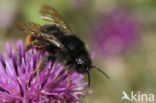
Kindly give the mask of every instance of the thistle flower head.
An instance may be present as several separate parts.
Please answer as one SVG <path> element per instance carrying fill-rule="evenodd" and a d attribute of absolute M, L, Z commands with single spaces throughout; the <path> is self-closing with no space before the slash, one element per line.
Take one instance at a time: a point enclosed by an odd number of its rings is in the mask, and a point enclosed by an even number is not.
<path fill-rule="evenodd" d="M 96 27 L 93 28 L 92 35 L 92 41 L 94 46 L 98 52 L 99 53 L 105 56 L 112 56 L 119 55 L 124 53 L 128 50 L 135 44 L 138 39 L 139 29 L 139 24 L 135 18 L 127 11 L 120 8 L 117 8 L 117 9 L 109 13 L 104 19 L 103 15 L 99 23 L 97 23 Z"/>
<path fill-rule="evenodd" d="M 61 65 L 55 62 L 54 63 L 50 62 L 48 62 L 43 71 L 39 73 L 32 80 L 32 74 L 39 64 L 42 61 L 46 54 L 40 53 L 40 52 L 33 49 L 28 52 L 25 51 L 25 47 L 20 40 L 17 43 L 17 50 L 13 51 L 8 43 L 7 47 L 8 45 L 8 53 L 6 53 L 4 59 L 1 55 L 0 58 L 0 103 L 30 103 L 81 103 L 80 98 L 81 97 L 86 95 L 88 91 L 84 90 L 87 83 L 83 81 L 84 76 L 75 72 L 71 73 L 73 74 L 68 74 L 64 66 Z"/>

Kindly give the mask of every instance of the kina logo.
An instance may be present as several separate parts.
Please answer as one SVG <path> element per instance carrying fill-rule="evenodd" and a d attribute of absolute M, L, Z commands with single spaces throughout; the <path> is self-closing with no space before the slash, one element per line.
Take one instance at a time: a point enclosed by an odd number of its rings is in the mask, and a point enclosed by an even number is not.
<path fill-rule="evenodd" d="M 154 102 L 155 101 L 155 97 L 154 94 L 150 93 L 151 94 L 142 93 L 140 92 L 134 93 L 134 91 L 130 91 L 132 92 L 128 95 L 124 90 L 122 93 L 123 96 L 121 97 L 121 101 L 128 100 L 126 101 L 137 102 L 143 103 L 146 102 Z"/>

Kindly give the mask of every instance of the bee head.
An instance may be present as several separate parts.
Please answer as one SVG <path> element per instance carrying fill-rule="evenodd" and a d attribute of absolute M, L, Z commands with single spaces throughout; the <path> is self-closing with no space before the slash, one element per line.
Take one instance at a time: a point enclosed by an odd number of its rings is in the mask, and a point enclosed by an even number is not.
<path fill-rule="evenodd" d="M 88 67 L 91 65 L 91 61 L 89 57 L 85 55 L 80 55 L 82 56 L 79 56 L 75 59 L 77 67 L 76 69 L 78 70 L 76 71 L 83 74 L 88 72 L 91 68 Z"/>
<path fill-rule="evenodd" d="M 102 75 L 105 75 L 108 79 L 109 77 L 109 76 L 99 68 L 95 66 L 91 65 L 91 59 L 87 56 L 80 56 L 76 58 L 76 64 L 78 65 L 77 68 L 77 72 L 82 74 L 87 73 L 88 77 L 88 86 L 90 86 L 90 74 L 89 73 L 90 69 L 94 68 L 95 69 L 96 69 L 102 73 L 104 74 Z"/>

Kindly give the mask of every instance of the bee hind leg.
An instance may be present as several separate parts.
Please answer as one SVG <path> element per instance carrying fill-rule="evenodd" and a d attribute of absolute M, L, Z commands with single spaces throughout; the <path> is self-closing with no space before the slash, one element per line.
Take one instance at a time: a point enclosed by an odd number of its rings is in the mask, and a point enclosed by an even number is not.
<path fill-rule="evenodd" d="M 27 44 L 26 51 L 28 51 L 34 47 L 35 48 L 44 48 L 48 46 L 48 44 L 44 42 L 34 41 L 33 42 L 28 45 Z"/>

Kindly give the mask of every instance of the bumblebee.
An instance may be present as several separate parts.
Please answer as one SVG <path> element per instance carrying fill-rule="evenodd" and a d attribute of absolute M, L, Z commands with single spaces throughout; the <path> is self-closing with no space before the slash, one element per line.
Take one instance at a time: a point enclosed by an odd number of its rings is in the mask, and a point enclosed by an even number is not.
<path fill-rule="evenodd" d="M 106 74 L 100 69 L 92 65 L 92 62 L 88 52 L 83 41 L 80 40 L 72 31 L 69 26 L 64 19 L 53 7 L 45 5 L 47 6 L 41 6 L 40 12 L 42 19 L 43 19 L 49 22 L 49 24 L 41 26 L 41 25 L 31 22 L 20 22 L 16 23 L 16 26 L 21 30 L 28 34 L 27 43 L 26 51 L 27 49 L 27 51 L 33 48 L 41 49 L 49 53 L 49 55 L 44 58 L 36 72 L 41 72 L 44 68 L 47 62 L 52 61 L 57 61 L 63 64 L 64 65 L 71 71 L 75 70 L 76 71 L 79 73 L 83 74 L 87 73 L 88 75 L 88 85 L 90 85 L 90 76 L 89 72 L 91 68 L 95 68 L 101 72 L 108 78 L 109 78 L 107 74 Z"/>

